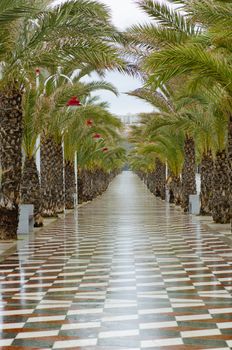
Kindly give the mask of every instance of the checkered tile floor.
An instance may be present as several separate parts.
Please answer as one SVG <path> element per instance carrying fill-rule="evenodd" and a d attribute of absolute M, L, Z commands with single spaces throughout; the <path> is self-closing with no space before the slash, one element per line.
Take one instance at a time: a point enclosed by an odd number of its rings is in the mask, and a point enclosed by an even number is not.
<path fill-rule="evenodd" d="M 71 215 L 46 228 L 37 236 L 0 263 L 0 283 L 1 287 L 0 310 L 0 349 L 34 349 L 137 350 L 141 349 L 170 350 L 200 349 L 223 350 L 232 348 L 232 248 L 224 241 L 222 236 L 209 232 L 191 217 L 153 197 L 135 175 L 125 172 L 116 179 L 104 195 L 81 209 L 75 216 Z"/>

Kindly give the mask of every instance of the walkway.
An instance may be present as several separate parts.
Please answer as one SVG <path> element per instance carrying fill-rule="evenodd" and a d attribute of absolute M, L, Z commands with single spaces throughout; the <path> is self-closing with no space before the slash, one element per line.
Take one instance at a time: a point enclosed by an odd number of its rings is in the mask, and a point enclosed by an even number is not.
<path fill-rule="evenodd" d="M 1 326 L 0 349 L 77 349 L 91 350 L 160 349 L 167 350 L 216 349 L 224 350 L 232 348 L 232 249 L 217 236 L 207 231 L 190 217 L 154 198 L 136 176 L 126 172 L 116 178 L 107 192 L 100 198 L 80 209 L 76 217 L 72 215 L 44 229 L 36 238 L 13 254 L 0 264 L 1 299 L 0 320 Z"/>

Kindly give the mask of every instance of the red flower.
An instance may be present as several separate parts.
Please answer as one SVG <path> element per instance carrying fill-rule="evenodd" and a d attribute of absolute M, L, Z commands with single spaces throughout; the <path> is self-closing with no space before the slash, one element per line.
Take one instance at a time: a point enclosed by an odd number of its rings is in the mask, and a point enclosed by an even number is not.
<path fill-rule="evenodd" d="M 38 75 L 40 74 L 40 69 L 38 67 L 35 71 L 37 76 Z"/>
<path fill-rule="evenodd" d="M 98 139 L 102 138 L 101 137 L 101 135 L 97 133 L 93 135 L 93 138 Z"/>
<path fill-rule="evenodd" d="M 86 125 L 91 127 L 92 125 L 93 127 L 93 120 L 89 119 L 87 120 L 86 121 Z"/>
<path fill-rule="evenodd" d="M 68 101 L 66 105 L 69 106 L 81 106 L 81 104 L 77 97 L 75 96 L 73 97 Z"/>

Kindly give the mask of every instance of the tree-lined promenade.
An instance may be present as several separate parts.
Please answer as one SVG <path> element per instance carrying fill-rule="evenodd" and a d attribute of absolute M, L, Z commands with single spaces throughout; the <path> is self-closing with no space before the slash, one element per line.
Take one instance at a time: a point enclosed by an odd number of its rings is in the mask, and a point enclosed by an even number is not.
<path fill-rule="evenodd" d="M 182 206 L 186 212 L 189 207 L 189 195 L 196 193 L 196 183 L 195 178 L 196 168 L 199 164 L 201 171 L 201 214 L 206 215 L 212 215 L 215 222 L 222 223 L 229 223 L 231 219 L 232 201 L 232 69 L 231 61 L 232 37 L 232 9 L 230 1 L 209 0 L 177 1 L 179 0 L 167 1 L 164 5 L 157 1 L 147 0 L 140 0 L 139 5 L 148 15 L 152 19 L 150 24 L 133 26 L 128 31 L 129 44 L 127 49 L 140 67 L 140 72 L 144 79 L 144 86 L 130 94 L 144 100 L 154 106 L 154 113 L 142 115 L 142 124 L 140 128 L 135 128 L 131 137 L 137 147 L 131 159 L 132 166 L 146 182 L 151 191 L 164 199 L 165 191 L 165 164 L 168 164 L 168 184 L 171 202 Z"/>
<path fill-rule="evenodd" d="M 140 0 L 136 3 L 151 19 L 151 23 L 143 25 L 136 24 L 123 33 L 112 25 L 109 8 L 97 1 L 74 0 L 55 6 L 48 0 L 2 0 L 0 4 L 0 159 L 1 171 L 0 206 L 0 239 L 16 238 L 20 204 L 34 204 L 35 226 L 42 226 L 44 216 L 56 216 L 66 209 L 73 209 L 77 186 L 79 202 L 91 200 L 105 191 L 112 178 L 120 171 L 125 161 L 125 151 L 122 147 L 122 123 L 110 112 L 108 104 L 91 94 L 97 90 L 108 90 L 117 96 L 118 92 L 114 86 L 103 79 L 106 71 L 113 70 L 128 74 L 137 74 L 141 79 L 141 88 L 127 93 L 154 105 L 154 113 L 141 114 L 141 125 L 133 128 L 130 138 L 135 147 L 130 157 L 131 166 L 143 179 L 154 194 L 164 199 L 168 185 L 171 202 L 182 206 L 186 212 L 189 207 L 189 195 L 196 193 L 195 173 L 198 164 L 201 170 L 201 214 L 213 216 L 214 221 L 227 224 L 231 219 L 232 185 L 232 56 L 232 10 L 230 1 L 208 0 L 179 1 L 175 0 L 162 4 L 154 0 Z M 93 73 L 99 74 L 99 80 L 86 82 L 85 78 Z M 36 153 L 40 151 L 40 174 L 36 166 Z M 165 175 L 168 167 L 168 181 Z M 78 171 L 78 185 L 75 177 Z"/>
<path fill-rule="evenodd" d="M 120 132 L 121 124 L 117 118 L 110 113 L 106 103 L 91 97 L 91 92 L 100 89 L 106 89 L 117 95 L 117 90 L 109 83 L 102 81 L 94 81 L 84 84 L 82 78 L 95 72 L 104 77 L 105 70 L 123 69 L 126 65 L 119 55 L 115 43 L 122 41 L 122 36 L 111 23 L 109 9 L 97 1 L 74 0 L 58 6 L 52 6 L 52 1 L 42 0 L 31 1 L 23 0 L 2 0 L 0 6 L 0 60 L 1 64 L 0 99 L 0 141 L 1 181 L 0 216 L 0 239 L 16 238 L 20 203 L 29 203 L 34 205 L 35 225 L 42 226 L 43 216 L 55 216 L 66 208 L 73 208 L 76 189 L 74 164 L 78 163 L 80 188 L 79 195 L 81 200 L 91 199 L 103 192 L 111 179 L 122 165 L 124 151 L 120 146 Z M 35 162 L 38 144 L 40 138 L 41 170 L 40 178 Z"/>

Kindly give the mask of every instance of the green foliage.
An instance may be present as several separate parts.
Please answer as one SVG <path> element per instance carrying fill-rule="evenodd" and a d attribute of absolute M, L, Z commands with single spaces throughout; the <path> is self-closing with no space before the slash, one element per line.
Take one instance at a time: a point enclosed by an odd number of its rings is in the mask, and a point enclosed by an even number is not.
<path fill-rule="evenodd" d="M 155 156 L 167 162 L 170 168 L 176 175 L 180 174 L 183 161 L 183 135 L 191 135 L 195 141 L 198 160 L 209 151 L 214 154 L 227 148 L 228 134 L 228 118 L 231 114 L 232 102 L 232 12 L 231 1 L 207 0 L 171 0 L 161 3 L 157 0 L 138 0 L 137 2 L 141 9 L 148 14 L 152 22 L 144 25 L 135 25 L 128 29 L 127 34 L 130 41 L 125 50 L 135 60 L 144 79 L 144 87 L 128 94 L 144 100 L 154 106 L 154 113 L 142 114 L 141 127 L 133 130 L 131 139 L 138 147 L 134 155 L 136 164 L 140 164 L 144 167 L 143 159 L 139 156 L 143 153 L 152 164 Z"/>
<path fill-rule="evenodd" d="M 30 158 L 34 156 L 36 152 L 36 141 L 39 135 L 39 131 L 37 107 L 37 102 L 38 96 L 35 87 L 34 87 L 30 89 L 32 90 L 26 92 L 23 97 L 23 108 L 24 112 L 23 127 L 23 147 L 25 154 L 28 158 Z"/>
<path fill-rule="evenodd" d="M 74 159 L 74 155 L 76 154 L 78 166 L 79 169 L 93 170 L 98 168 L 109 171 L 121 168 L 125 161 L 125 149 L 121 147 L 121 140 L 120 131 L 122 127 L 120 120 L 111 114 L 106 108 L 101 106 L 101 104 L 88 104 L 75 112 L 77 117 L 72 122 L 64 135 L 64 140 L 65 158 L 73 163 Z M 93 123 L 92 127 L 86 126 L 86 121 L 90 119 Z M 101 138 L 97 140 L 93 138 L 95 134 L 100 134 Z M 107 152 L 103 151 L 107 148 Z"/>
<path fill-rule="evenodd" d="M 63 3 L 57 6 L 50 6 L 51 1 L 34 1 L 18 0 L 10 1 L 2 0 L 0 6 L 0 58 L 2 70 L 2 83 L 9 84 L 9 81 L 25 82 L 36 66 L 52 69 L 62 66 L 64 70 L 72 71 L 75 69 L 81 69 L 90 66 L 96 69 L 115 69 L 123 68 L 124 64 L 118 53 L 117 45 L 117 40 L 121 42 L 124 38 L 111 24 L 108 7 L 95 1 L 81 0 L 74 0 Z"/>
<path fill-rule="evenodd" d="M 52 137 L 58 142 L 64 141 L 65 157 L 73 162 L 75 153 L 77 153 L 79 166 L 89 168 L 100 167 L 108 170 L 121 166 L 125 158 L 125 151 L 120 145 L 121 141 L 120 132 L 122 126 L 120 121 L 108 111 L 107 103 L 99 102 L 98 98 L 92 96 L 92 92 L 99 90 L 107 90 L 118 96 L 118 90 L 111 84 L 103 80 L 86 83 L 80 80 L 86 76 L 96 71 L 102 79 L 106 70 L 132 71 L 131 67 L 122 59 L 118 49 L 118 44 L 125 42 L 125 37 L 112 24 L 109 9 L 106 5 L 94 0 L 73 0 L 54 6 L 51 0 L 1 0 L 0 7 L 0 89 L 24 86 L 23 101 L 23 147 L 26 157 L 33 157 L 37 151 L 36 142 L 41 133 Z M 67 107 L 67 101 L 73 96 L 77 96 L 83 104 L 75 110 Z M 101 133 L 104 141 L 97 142 L 93 141 L 92 133 Z M 93 119 L 94 125 L 91 129 L 85 125 L 87 119 Z M 36 78 L 35 69 L 40 68 L 39 78 Z M 102 150 L 109 147 L 108 152 Z"/>

